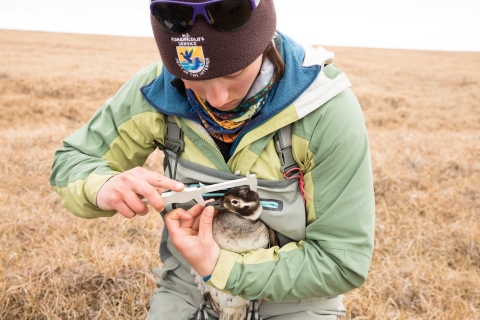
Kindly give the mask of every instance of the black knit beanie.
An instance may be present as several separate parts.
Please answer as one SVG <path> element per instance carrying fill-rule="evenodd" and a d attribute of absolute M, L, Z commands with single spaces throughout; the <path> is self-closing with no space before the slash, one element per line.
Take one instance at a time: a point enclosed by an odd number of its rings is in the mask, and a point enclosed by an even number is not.
<path fill-rule="evenodd" d="M 273 0 L 262 0 L 253 12 L 249 22 L 243 27 L 234 31 L 218 31 L 212 28 L 202 16 L 197 16 L 192 30 L 184 34 L 172 34 L 163 30 L 155 18 L 151 15 L 151 20 L 154 37 L 158 47 L 163 64 L 169 72 L 177 77 L 188 80 L 205 80 L 228 75 L 238 71 L 246 67 L 262 54 L 273 37 L 276 29 L 276 15 Z M 184 55 L 189 55 L 190 60 L 198 62 L 197 69 L 185 68 L 186 62 Z M 203 2 L 196 0 L 182 0 L 189 2 Z"/>

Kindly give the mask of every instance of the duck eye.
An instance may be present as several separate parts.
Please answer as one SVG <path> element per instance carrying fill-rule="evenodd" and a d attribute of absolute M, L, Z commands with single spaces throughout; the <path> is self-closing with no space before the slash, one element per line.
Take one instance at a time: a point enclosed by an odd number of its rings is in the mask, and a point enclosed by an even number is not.
<path fill-rule="evenodd" d="M 235 206 L 239 204 L 239 201 L 234 199 L 232 201 L 231 199 L 231 204 Z"/>

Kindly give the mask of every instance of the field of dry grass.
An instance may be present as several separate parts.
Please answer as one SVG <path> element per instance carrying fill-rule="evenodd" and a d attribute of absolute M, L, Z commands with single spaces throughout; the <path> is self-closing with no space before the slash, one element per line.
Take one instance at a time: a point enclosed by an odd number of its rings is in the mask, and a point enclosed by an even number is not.
<path fill-rule="evenodd" d="M 48 180 L 54 151 L 61 146 L 61 140 L 77 129 L 136 71 L 158 58 L 154 39 L 61 34 L 0 30 L 0 175 L 2 179 L 0 195 L 0 319 L 143 319 L 155 284 L 150 269 L 159 265 L 158 247 L 162 223 L 157 213 L 129 220 L 119 217 L 84 220 L 74 217 L 63 208 L 58 197 L 50 188 Z M 336 64 L 348 74 L 364 110 L 371 143 L 377 211 L 375 253 L 368 280 L 363 287 L 346 294 L 347 319 L 480 319 L 480 53 L 459 53 L 326 47 L 336 53 Z M 155 154 L 146 165 L 158 170 L 159 157 Z"/>

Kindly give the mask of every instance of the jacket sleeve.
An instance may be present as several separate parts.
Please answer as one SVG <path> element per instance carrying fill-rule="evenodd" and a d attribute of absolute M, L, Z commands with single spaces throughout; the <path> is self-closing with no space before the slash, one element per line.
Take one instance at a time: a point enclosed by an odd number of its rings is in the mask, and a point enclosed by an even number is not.
<path fill-rule="evenodd" d="M 92 218 L 115 215 L 116 211 L 101 211 L 96 204 L 96 196 L 103 184 L 114 175 L 137 166 L 142 166 L 148 157 L 155 149 L 153 142 L 154 137 L 163 143 L 163 136 L 153 137 L 151 126 L 155 126 L 157 131 L 161 133 L 164 126 L 164 116 L 156 112 L 143 98 L 139 90 L 141 86 L 147 83 L 156 77 L 156 63 L 144 69 L 122 86 L 112 99 L 108 100 L 104 106 L 97 111 L 86 125 L 64 140 L 62 148 L 56 151 L 50 179 L 50 183 L 55 191 L 60 195 L 63 203 L 68 210 L 77 216 L 85 218 Z"/>
<path fill-rule="evenodd" d="M 266 299 L 274 301 L 307 299 L 342 294 L 360 286 L 365 282 L 370 264 L 373 245 L 375 211 L 372 172 L 367 133 L 361 108 L 352 91 L 347 89 L 299 122 L 294 130 L 293 142 L 294 156 L 304 172 L 306 192 L 313 200 L 307 200 L 307 217 L 306 240 L 287 244 L 281 248 L 260 249 L 242 254 L 238 254 L 222 250 L 218 263 L 208 284 L 217 288 L 248 299 Z M 307 147 L 294 147 L 301 140 L 299 144 Z M 294 131 L 302 131 L 297 137 Z"/>

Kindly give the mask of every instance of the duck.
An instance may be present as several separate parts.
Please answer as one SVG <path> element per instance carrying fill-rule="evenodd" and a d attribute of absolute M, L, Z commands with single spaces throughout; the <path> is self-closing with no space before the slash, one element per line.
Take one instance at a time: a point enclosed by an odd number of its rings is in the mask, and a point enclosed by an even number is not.
<path fill-rule="evenodd" d="M 266 225 L 260 218 L 263 209 L 257 192 L 251 190 L 248 185 L 234 187 L 226 192 L 219 200 L 205 204 L 219 210 L 213 219 L 212 228 L 213 237 L 221 249 L 238 253 L 261 248 L 267 248 L 279 245 L 279 241 L 275 231 Z M 261 301 L 256 300 L 252 301 L 246 300 L 239 296 L 233 296 L 207 285 L 200 276 L 192 269 L 196 283 L 203 296 L 203 300 L 193 319 L 208 319 L 208 315 L 204 309 L 208 300 L 214 311 L 219 314 L 219 320 L 240 320 L 261 319 L 259 312 Z"/>

